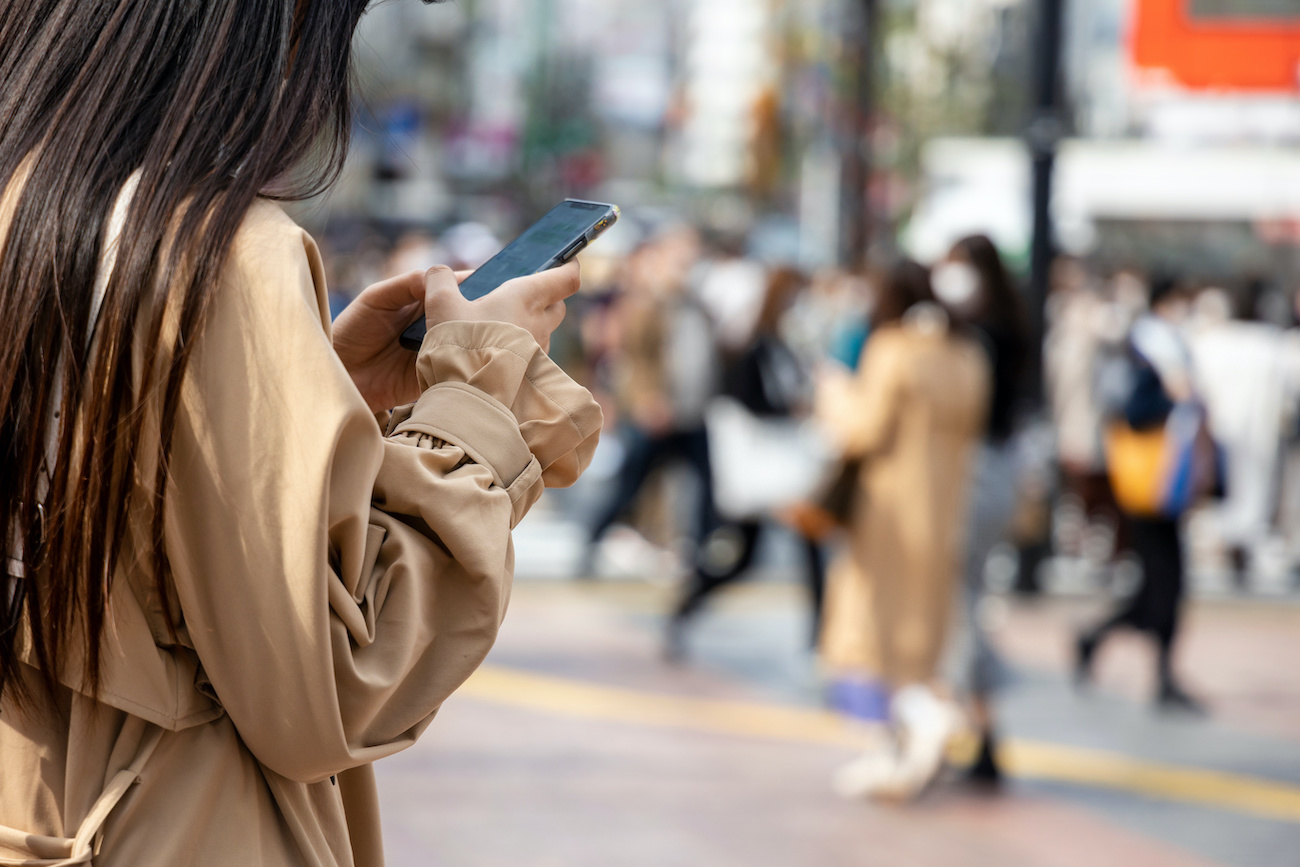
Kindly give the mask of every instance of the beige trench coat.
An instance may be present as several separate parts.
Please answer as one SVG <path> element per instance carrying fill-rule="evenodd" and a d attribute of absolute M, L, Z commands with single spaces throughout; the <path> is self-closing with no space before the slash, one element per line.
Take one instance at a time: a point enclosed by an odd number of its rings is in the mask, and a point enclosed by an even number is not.
<path fill-rule="evenodd" d="M 872 674 L 894 685 L 929 681 L 934 676 L 943 645 L 963 537 L 971 455 L 986 419 L 990 381 L 989 365 L 979 346 L 945 331 L 903 324 L 883 327 L 868 340 L 860 371 L 839 400 L 843 407 L 830 420 L 847 454 L 863 457 L 848 560 L 830 571 L 822 645 L 823 660 L 834 671 Z"/>
<path fill-rule="evenodd" d="M 93 863 L 99 867 L 309 865 L 380 865 L 383 857 L 372 762 L 413 744 L 446 699 L 485 658 L 505 613 L 514 563 L 510 532 L 547 485 L 571 484 L 591 458 L 601 425 L 601 413 L 589 394 L 554 365 L 525 330 L 503 324 L 446 323 L 431 330 L 417 361 L 423 396 L 381 430 L 332 349 L 323 273 L 315 243 L 276 206 L 255 204 L 239 233 L 188 374 L 174 441 L 165 533 L 174 578 L 171 599 L 157 600 L 148 577 L 129 565 L 143 552 L 133 536 L 114 586 L 105 634 L 103 686 L 95 701 L 73 677 L 64 677 L 57 707 L 26 714 L 0 702 L 0 865 Z M 179 643 L 171 644 L 161 614 L 163 603 L 179 614 Z"/>

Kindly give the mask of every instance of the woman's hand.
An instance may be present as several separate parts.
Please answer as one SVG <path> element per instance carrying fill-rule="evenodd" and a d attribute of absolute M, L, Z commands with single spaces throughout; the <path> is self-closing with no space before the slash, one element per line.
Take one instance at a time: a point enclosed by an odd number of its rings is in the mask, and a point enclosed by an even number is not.
<path fill-rule="evenodd" d="M 432 328 L 435 323 L 451 321 L 495 321 L 511 323 L 528 330 L 543 349 L 549 352 L 550 336 L 566 316 L 565 300 L 577 292 L 580 286 L 580 270 L 576 260 L 561 267 L 533 275 L 512 279 L 482 298 L 470 302 L 462 295 L 450 270 L 444 267 L 431 269 L 428 273 L 428 286 L 425 298 L 426 319 Z"/>
<path fill-rule="evenodd" d="M 417 400 L 420 393 L 415 366 L 416 354 L 401 347 L 397 339 L 423 305 L 429 329 L 440 323 L 454 320 L 507 322 L 527 329 L 545 350 L 549 347 L 550 335 L 565 317 L 564 300 L 579 288 L 579 271 L 576 262 L 551 271 L 511 280 L 480 300 L 469 301 L 459 292 L 459 283 L 469 272 L 456 273 L 441 265 L 426 272 L 413 271 L 369 286 L 338 316 L 333 327 L 333 346 L 372 411 L 381 411 Z"/>

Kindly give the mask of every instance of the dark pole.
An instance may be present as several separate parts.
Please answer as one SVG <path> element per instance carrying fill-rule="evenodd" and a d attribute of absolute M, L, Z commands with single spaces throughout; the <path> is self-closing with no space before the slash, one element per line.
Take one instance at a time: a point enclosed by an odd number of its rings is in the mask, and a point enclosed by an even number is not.
<path fill-rule="evenodd" d="M 843 173 L 841 211 L 843 216 L 840 243 L 841 261 L 851 268 L 864 264 L 872 229 L 872 216 L 868 195 L 871 159 L 869 135 L 874 108 L 874 79 L 873 72 L 878 14 L 878 0 L 852 0 L 845 7 L 850 18 L 845 45 L 851 69 L 850 89 L 841 130 L 841 151 L 843 158 Z"/>
<path fill-rule="evenodd" d="M 1045 401 L 1043 373 L 1043 344 L 1046 327 L 1045 314 L 1051 268 L 1055 254 L 1051 209 L 1053 174 L 1057 145 L 1062 135 L 1061 108 L 1059 104 L 1063 0 L 1039 0 L 1035 53 L 1036 88 L 1033 113 L 1026 132 L 1027 145 L 1032 159 L 1032 211 L 1031 270 L 1028 297 L 1032 346 L 1029 369 L 1028 395 L 1030 406 L 1041 408 Z M 1022 595 L 1034 595 L 1042 591 L 1037 576 L 1039 566 L 1051 553 L 1050 520 L 1043 525 L 1041 538 L 1021 540 L 1015 590 Z"/>
<path fill-rule="evenodd" d="M 1032 212 L 1031 269 L 1028 298 L 1035 351 L 1031 363 L 1030 399 L 1037 405 L 1043 400 L 1042 343 L 1046 328 L 1045 313 L 1052 263 L 1055 256 L 1053 224 L 1050 210 L 1056 149 L 1062 134 L 1060 87 L 1063 0 L 1039 0 L 1038 28 L 1035 55 L 1036 88 L 1033 113 L 1025 136 L 1032 161 Z"/>
<path fill-rule="evenodd" d="M 1030 243 L 1030 319 L 1032 346 L 1028 386 L 1028 398 L 1032 407 L 1042 407 L 1045 401 L 1043 386 L 1043 339 L 1047 329 L 1048 290 L 1056 248 L 1052 228 L 1052 173 L 1056 165 L 1057 144 L 1061 139 L 1061 13 L 1064 0 L 1039 0 L 1039 15 L 1034 56 L 1035 76 L 1034 112 L 1024 136 L 1034 167 L 1034 235 Z M 1029 595 L 1040 593 L 1039 566 L 1053 549 L 1049 526 L 1044 526 L 1043 538 L 1023 539 L 1019 548 L 1019 567 L 1014 587 L 1019 593 Z"/>

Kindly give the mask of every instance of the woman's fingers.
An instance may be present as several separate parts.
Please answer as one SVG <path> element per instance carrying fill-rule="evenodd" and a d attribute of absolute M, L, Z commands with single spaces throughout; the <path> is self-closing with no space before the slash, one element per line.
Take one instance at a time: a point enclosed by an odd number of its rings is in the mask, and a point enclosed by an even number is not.
<path fill-rule="evenodd" d="M 482 298 L 470 302 L 459 292 L 459 281 L 468 275 L 455 273 L 443 266 L 430 269 L 425 275 L 425 312 L 429 327 L 452 320 L 475 321 L 501 321 L 517 325 L 530 332 L 543 348 L 548 347 L 550 334 L 559 326 L 566 314 L 565 300 L 577 292 L 580 286 L 580 270 L 577 262 L 538 274 L 512 279 Z"/>
<path fill-rule="evenodd" d="M 459 295 L 459 284 L 461 277 L 447 265 L 435 265 L 427 270 L 424 275 L 424 282 L 426 295 L 430 292 L 452 292 Z"/>
<path fill-rule="evenodd" d="M 552 303 L 560 302 L 563 309 L 563 301 L 577 293 L 581 285 L 581 271 L 579 262 L 575 259 L 565 265 L 544 273 L 553 281 L 547 288 L 553 290 Z"/>
<path fill-rule="evenodd" d="M 439 265 L 429 269 L 424 274 L 423 286 L 426 321 L 429 327 L 441 322 L 467 318 L 467 307 L 469 303 L 460 292 L 458 275 L 447 266 Z"/>
<path fill-rule="evenodd" d="M 526 293 L 533 303 L 544 309 L 571 296 L 577 292 L 580 286 L 580 267 L 575 259 L 566 265 L 523 278 L 517 278 L 508 284 L 516 284 L 512 289 Z"/>
<path fill-rule="evenodd" d="M 559 301 L 546 308 L 545 312 L 548 317 L 548 323 L 552 331 L 559 327 L 565 318 L 567 313 L 567 304 L 563 301 Z"/>

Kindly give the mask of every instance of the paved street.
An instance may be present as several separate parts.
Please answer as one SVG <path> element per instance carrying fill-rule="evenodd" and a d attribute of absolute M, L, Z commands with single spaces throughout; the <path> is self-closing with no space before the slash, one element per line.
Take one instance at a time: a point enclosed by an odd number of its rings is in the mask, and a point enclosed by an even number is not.
<path fill-rule="evenodd" d="M 484 669 L 451 700 L 417 747 L 378 766 L 390 862 L 395 867 L 583 867 L 587 865 L 744 865 L 748 867 L 924 864 L 1089 867 L 1099 865 L 1283 867 L 1300 863 L 1300 742 L 1300 605 L 1290 601 L 1199 602 L 1191 611 L 1181 661 L 1189 682 L 1213 707 L 1209 720 L 1162 716 L 1147 706 L 1151 654 L 1138 640 L 1116 640 L 1099 659 L 1097 687 L 1081 695 L 1067 679 L 1070 630 L 1098 611 L 1097 603 L 1063 600 L 1007 605 L 996 637 L 1016 667 L 1017 683 L 1003 701 L 1007 762 L 1016 778 L 1000 796 L 980 795 L 948 779 L 910 808 L 846 802 L 829 792 L 832 769 L 853 755 L 854 733 L 821 711 L 814 662 L 805 649 L 804 600 L 797 586 L 770 580 L 736 587 L 704 617 L 691 637 L 691 662 L 675 667 L 660 661 L 659 630 L 669 591 L 664 585 L 626 580 L 589 583 L 522 578 L 500 641 Z"/>

